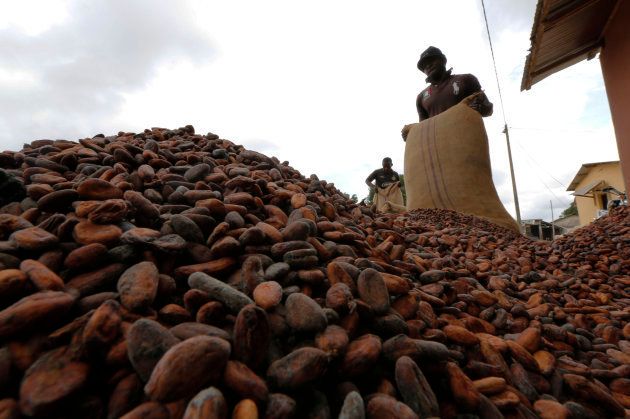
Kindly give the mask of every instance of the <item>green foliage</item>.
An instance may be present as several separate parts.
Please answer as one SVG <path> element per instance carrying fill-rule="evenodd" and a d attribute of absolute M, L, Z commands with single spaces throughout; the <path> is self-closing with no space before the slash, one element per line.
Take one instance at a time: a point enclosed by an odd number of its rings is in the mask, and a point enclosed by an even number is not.
<path fill-rule="evenodd" d="M 566 209 L 561 213 L 560 218 L 564 218 L 575 215 L 578 215 L 577 207 L 575 201 L 576 200 L 574 200 L 567 209 Z"/>
<path fill-rule="evenodd" d="M 403 174 L 401 174 L 399 175 L 400 181 L 400 185 L 401 191 L 403 198 L 403 202 L 406 206 L 406 199 L 407 201 L 406 194 L 405 183 L 405 179 Z"/>
<path fill-rule="evenodd" d="M 372 205 L 374 200 L 375 190 L 376 189 L 369 188 L 368 196 L 365 198 L 364 199 L 367 205 Z"/>

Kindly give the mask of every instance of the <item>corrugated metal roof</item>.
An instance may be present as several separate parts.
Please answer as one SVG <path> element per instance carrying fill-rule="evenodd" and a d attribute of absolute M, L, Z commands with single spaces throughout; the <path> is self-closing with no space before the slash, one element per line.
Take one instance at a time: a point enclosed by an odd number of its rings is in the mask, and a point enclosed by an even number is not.
<path fill-rule="evenodd" d="M 575 196 L 588 196 L 588 195 L 591 191 L 599 186 L 604 183 L 604 181 L 600 179 L 599 179 L 592 182 L 584 187 L 578 189 L 572 194 Z"/>
<path fill-rule="evenodd" d="M 595 162 L 582 164 L 582 165 L 567 189 L 567 191 L 575 191 L 576 187 L 588 173 L 592 167 L 607 164 L 615 163 L 619 163 L 618 159 L 617 161 Z"/>
<path fill-rule="evenodd" d="M 531 48 L 526 60 L 522 81 L 521 90 L 529 90 L 532 85 L 554 73 L 585 59 L 591 59 L 598 53 L 602 45 L 605 28 L 622 0 L 538 0 L 531 36 Z"/>

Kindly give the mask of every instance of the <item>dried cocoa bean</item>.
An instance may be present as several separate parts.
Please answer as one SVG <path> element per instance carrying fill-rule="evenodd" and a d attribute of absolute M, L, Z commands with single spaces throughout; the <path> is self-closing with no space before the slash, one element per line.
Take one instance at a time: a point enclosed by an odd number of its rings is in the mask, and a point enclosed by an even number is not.
<path fill-rule="evenodd" d="M 170 401 L 193 394 L 209 382 L 216 382 L 222 373 L 230 354 L 230 344 L 221 338 L 205 336 L 196 336 L 179 343 L 168 349 L 156 364 L 145 387 L 145 394 L 155 400 Z"/>

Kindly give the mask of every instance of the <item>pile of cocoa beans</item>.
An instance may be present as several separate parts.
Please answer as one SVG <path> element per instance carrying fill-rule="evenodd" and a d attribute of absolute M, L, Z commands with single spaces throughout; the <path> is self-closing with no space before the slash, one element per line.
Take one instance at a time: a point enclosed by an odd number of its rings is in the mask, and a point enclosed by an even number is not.
<path fill-rule="evenodd" d="M 610 418 L 630 415 L 630 211 L 624 206 L 590 225 L 553 242 L 532 241 L 476 217 L 445 210 L 427 209 L 403 214 L 377 215 L 314 175 L 306 178 L 288 164 L 213 135 L 197 135 L 191 125 L 174 130 L 158 128 L 78 140 L 36 140 L 17 152 L 0 152 L 0 269 L 0 418 L 332 418 Z"/>

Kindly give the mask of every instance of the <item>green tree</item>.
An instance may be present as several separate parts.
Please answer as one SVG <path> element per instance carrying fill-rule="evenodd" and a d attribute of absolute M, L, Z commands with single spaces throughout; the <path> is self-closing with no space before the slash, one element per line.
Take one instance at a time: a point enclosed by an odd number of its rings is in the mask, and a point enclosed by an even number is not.
<path fill-rule="evenodd" d="M 403 198 L 403 202 L 406 206 L 406 196 L 405 181 L 404 174 L 400 174 L 399 176 L 400 180 L 400 186 Z"/>
<path fill-rule="evenodd" d="M 369 188 L 368 196 L 365 198 L 364 199 L 367 205 L 372 205 L 374 200 L 375 190 L 376 189 Z"/>
<path fill-rule="evenodd" d="M 560 216 L 560 218 L 564 218 L 575 215 L 578 215 L 577 207 L 575 201 L 575 199 L 570 205 L 570 206 L 563 211 Z"/>

